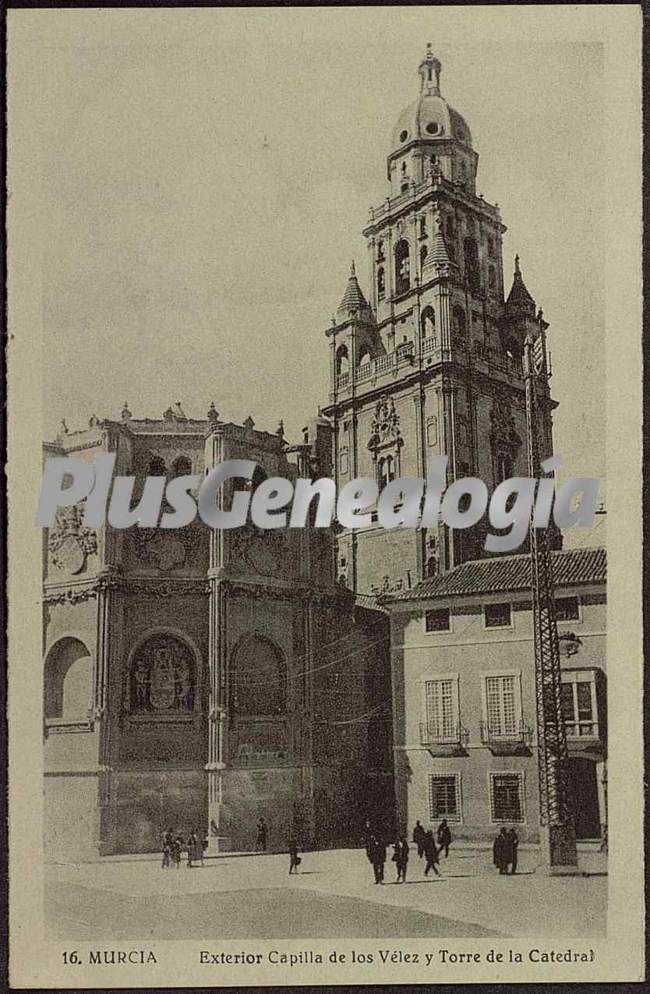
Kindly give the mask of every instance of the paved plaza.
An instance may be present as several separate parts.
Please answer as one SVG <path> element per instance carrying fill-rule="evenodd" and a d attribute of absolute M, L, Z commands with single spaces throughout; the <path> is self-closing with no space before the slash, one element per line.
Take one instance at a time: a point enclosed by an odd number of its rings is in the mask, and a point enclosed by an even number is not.
<path fill-rule="evenodd" d="M 423 864 L 412 849 L 407 884 L 395 884 L 395 864 L 387 861 L 385 885 L 376 885 L 363 849 L 304 853 L 300 873 L 289 877 L 286 854 L 225 855 L 208 859 L 202 867 L 162 870 L 157 859 L 138 857 L 110 858 L 93 863 L 48 865 L 46 876 L 46 920 L 50 937 L 85 940 L 114 939 L 249 938 L 420 937 L 559 936 L 566 938 L 605 934 L 607 887 L 605 855 L 592 852 L 580 854 L 581 876 L 550 878 L 534 871 L 538 855 L 533 848 L 520 851 L 519 871 L 515 877 L 502 877 L 493 869 L 490 851 L 456 847 L 441 863 L 441 877 L 424 878 Z"/>

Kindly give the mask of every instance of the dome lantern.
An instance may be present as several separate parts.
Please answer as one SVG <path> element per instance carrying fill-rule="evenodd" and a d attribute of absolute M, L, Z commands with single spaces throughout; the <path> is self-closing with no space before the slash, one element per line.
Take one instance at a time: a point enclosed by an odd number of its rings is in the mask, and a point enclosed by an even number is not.
<path fill-rule="evenodd" d="M 393 127 L 387 164 L 387 173 L 393 194 L 403 194 L 409 191 L 412 182 L 419 183 L 432 175 L 440 173 L 445 178 L 461 185 L 473 193 L 478 155 L 473 151 L 471 131 L 466 121 L 442 96 L 440 90 L 441 63 L 428 43 L 426 52 L 418 67 L 420 86 L 417 98 L 402 111 Z"/>
<path fill-rule="evenodd" d="M 440 83 L 441 63 L 433 53 L 431 43 L 428 43 L 426 55 L 420 64 L 418 69 L 421 79 L 421 92 L 440 96 Z"/>

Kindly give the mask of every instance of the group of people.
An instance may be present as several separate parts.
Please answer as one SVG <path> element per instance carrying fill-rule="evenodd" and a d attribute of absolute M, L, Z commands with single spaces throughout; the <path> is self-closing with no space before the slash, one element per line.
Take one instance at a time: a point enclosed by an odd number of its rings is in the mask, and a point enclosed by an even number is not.
<path fill-rule="evenodd" d="M 443 818 L 435 835 L 433 829 L 426 830 L 418 819 L 411 836 L 420 859 L 424 858 L 424 873 L 426 877 L 432 869 L 436 876 L 441 876 L 438 867 L 442 853 L 447 859 L 452 841 L 452 835 L 447 820 Z M 186 838 L 168 827 L 163 834 L 162 855 L 162 868 L 180 867 L 183 852 L 187 853 L 187 867 L 191 868 L 198 863 L 202 865 L 208 842 L 194 827 Z M 502 827 L 493 844 L 493 862 L 501 875 L 515 874 L 517 870 L 519 840 L 515 829 Z M 364 837 L 366 855 L 373 868 L 375 884 L 383 884 L 387 854 L 387 847 L 381 832 L 373 829 L 370 822 L 366 822 Z M 400 835 L 394 843 L 391 859 L 396 868 L 396 883 L 406 882 L 410 848 L 405 835 Z M 289 864 L 289 874 L 297 873 L 301 860 L 296 839 L 292 834 L 288 844 Z M 257 846 L 259 851 L 267 851 L 268 831 L 265 819 L 261 818 L 257 826 Z"/>
<path fill-rule="evenodd" d="M 182 852 L 187 852 L 187 867 L 191 868 L 197 863 L 203 864 L 204 854 L 208 844 L 208 840 L 198 833 L 196 828 L 192 829 L 186 840 L 181 833 L 174 833 L 171 828 L 167 828 L 163 834 L 162 855 L 162 868 L 168 868 L 173 865 L 176 869 L 181 866 Z"/>
<path fill-rule="evenodd" d="M 443 818 L 435 837 L 432 829 L 426 831 L 418 820 L 411 838 L 416 847 L 418 858 L 425 858 L 424 876 L 428 876 L 430 869 L 439 876 L 438 865 L 441 851 L 448 857 L 452 836 L 447 821 Z M 364 840 L 367 857 L 373 868 L 375 884 L 383 884 L 387 854 L 387 848 L 380 833 L 373 830 L 367 821 Z M 396 866 L 396 883 L 406 883 L 410 849 L 406 837 L 402 834 L 393 845 L 391 860 Z"/>
<path fill-rule="evenodd" d="M 509 874 L 515 874 L 517 869 L 518 851 L 519 840 L 516 832 L 514 828 L 507 830 L 503 826 L 494 840 L 493 847 L 493 863 L 498 868 L 501 875 Z"/>

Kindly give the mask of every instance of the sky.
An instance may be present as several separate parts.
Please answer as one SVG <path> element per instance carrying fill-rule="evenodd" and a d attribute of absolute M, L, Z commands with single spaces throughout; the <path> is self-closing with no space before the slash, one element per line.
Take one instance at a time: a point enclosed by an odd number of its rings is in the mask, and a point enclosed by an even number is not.
<path fill-rule="evenodd" d="M 11 11 L 9 25 L 14 81 L 9 111 L 10 140 L 23 141 L 40 157 L 39 192 L 42 270 L 44 436 L 53 438 L 63 417 L 71 430 L 86 425 L 91 415 L 117 418 L 125 401 L 135 417 L 156 417 L 178 400 L 188 416 L 204 417 L 212 399 L 225 420 L 241 421 L 251 414 L 258 427 L 273 431 L 282 417 L 291 440 L 329 396 L 329 351 L 324 332 L 343 293 L 352 258 L 364 290 L 368 285 L 364 228 L 369 207 L 387 196 L 385 164 L 393 122 L 418 91 L 417 67 L 429 40 L 442 63 L 441 93 L 468 121 L 480 157 L 477 190 L 502 209 L 506 284 L 518 251 L 526 284 L 549 323 L 556 400 L 555 444 L 569 475 L 604 476 L 604 333 L 602 205 L 602 49 L 594 32 L 576 31 L 557 8 L 542 34 L 533 8 L 495 8 L 367 8 L 50 11 Z"/>

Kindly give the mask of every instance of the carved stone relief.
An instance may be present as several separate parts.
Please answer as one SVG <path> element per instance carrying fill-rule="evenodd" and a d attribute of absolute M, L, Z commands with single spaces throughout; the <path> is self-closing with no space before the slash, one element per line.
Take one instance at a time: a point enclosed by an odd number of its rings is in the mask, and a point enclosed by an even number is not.
<path fill-rule="evenodd" d="M 54 568 L 63 572 L 74 575 L 82 572 L 86 569 L 88 556 L 97 553 L 98 545 L 96 532 L 82 525 L 83 507 L 75 505 L 57 511 L 55 525 L 49 530 L 48 543 L 50 561 Z"/>

